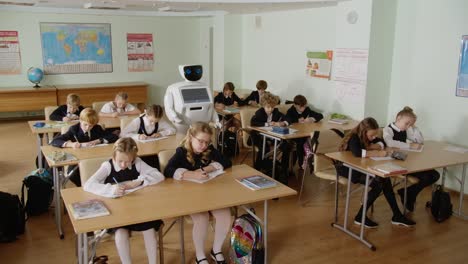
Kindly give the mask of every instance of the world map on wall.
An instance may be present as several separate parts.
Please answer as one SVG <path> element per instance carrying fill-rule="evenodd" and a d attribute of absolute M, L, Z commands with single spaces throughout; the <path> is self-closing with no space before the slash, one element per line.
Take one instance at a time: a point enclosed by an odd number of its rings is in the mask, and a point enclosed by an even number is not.
<path fill-rule="evenodd" d="M 110 24 L 76 24 L 54 23 L 40 23 L 42 45 L 44 70 L 46 74 L 75 73 L 112 72 L 112 60 L 111 37 Z"/>

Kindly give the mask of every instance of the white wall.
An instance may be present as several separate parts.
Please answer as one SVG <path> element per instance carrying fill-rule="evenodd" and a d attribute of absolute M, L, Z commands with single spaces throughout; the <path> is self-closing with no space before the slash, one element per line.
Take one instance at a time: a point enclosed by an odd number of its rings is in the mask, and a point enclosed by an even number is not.
<path fill-rule="evenodd" d="M 368 74 L 365 107 L 365 116 L 370 116 L 375 118 L 378 122 L 380 126 L 385 126 L 387 122 L 387 107 L 389 102 L 392 65 L 395 29 L 396 11 L 397 1 L 379 0 L 374 0 L 373 3 L 369 53 L 368 68 Z"/>
<path fill-rule="evenodd" d="M 145 17 L 94 15 L 50 14 L 0 11 L 0 20 L 1 30 L 18 30 L 22 62 L 22 74 L 9 76 L 4 75 L 0 76 L 0 87 L 11 86 L 33 86 L 27 79 L 25 74 L 28 68 L 33 66 L 42 68 L 42 60 L 41 41 L 39 27 L 39 22 L 67 22 L 90 23 L 111 23 L 113 64 L 113 73 L 46 75 L 43 84 L 48 85 L 111 82 L 143 81 L 150 84 L 149 97 L 151 102 L 162 104 L 165 90 L 168 85 L 181 80 L 178 71 L 178 64 L 198 63 L 200 59 L 200 18 L 168 17 Z M 155 65 L 153 72 L 129 73 L 127 67 L 126 33 L 152 33 L 155 50 Z"/>
<path fill-rule="evenodd" d="M 364 114 L 364 102 L 358 103 L 341 100 L 337 98 L 333 81 L 307 77 L 305 73 L 306 59 L 306 51 L 313 51 L 333 50 L 335 48 L 358 48 L 369 49 L 370 23 L 372 8 L 372 0 L 355 0 L 342 2 L 334 6 L 323 7 L 305 10 L 279 12 L 254 15 L 244 15 L 242 21 L 242 39 L 241 88 L 254 89 L 257 81 L 263 79 L 268 82 L 270 91 L 281 96 L 282 99 L 291 99 L 298 94 L 304 94 L 315 108 L 326 113 L 335 112 L 345 113 L 355 118 L 362 118 Z M 346 20 L 346 14 L 352 10 L 358 11 L 359 19 L 356 24 L 349 24 Z M 255 16 L 261 16 L 261 27 L 256 29 Z"/>
<path fill-rule="evenodd" d="M 388 122 L 394 119 L 394 115 L 405 105 L 412 106 L 418 116 L 417 125 L 422 129 L 426 139 L 439 140 L 468 146 L 468 138 L 465 133 L 468 129 L 468 98 L 456 97 L 455 92 L 459 59 L 461 35 L 468 34 L 468 0 L 430 0 L 413 0 L 411 1 L 398 1 L 393 58 L 390 97 L 388 108 Z M 450 170 L 451 174 L 459 173 L 459 170 Z M 449 186 L 457 186 L 452 182 Z"/>
<path fill-rule="evenodd" d="M 241 85 L 242 77 L 242 43 L 243 39 L 242 28 L 242 15 L 226 15 L 225 18 L 225 31 L 224 38 L 225 36 L 224 47 L 225 54 L 224 61 L 224 76 L 225 82 L 229 81 L 234 83 L 236 87 Z M 216 88 L 220 89 L 223 87 L 218 87 Z"/>

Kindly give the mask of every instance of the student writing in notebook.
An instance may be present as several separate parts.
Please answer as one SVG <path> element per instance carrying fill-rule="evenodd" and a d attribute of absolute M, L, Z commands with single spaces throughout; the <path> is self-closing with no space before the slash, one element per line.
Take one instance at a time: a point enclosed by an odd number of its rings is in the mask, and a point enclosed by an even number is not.
<path fill-rule="evenodd" d="M 287 126 L 287 121 L 285 121 L 285 116 L 276 107 L 279 101 L 278 97 L 267 92 L 262 99 L 261 103 L 263 107 L 256 111 L 251 120 L 251 126 Z M 290 146 L 291 145 L 284 141 L 279 145 L 279 149 L 282 151 L 281 166 L 281 170 L 279 173 L 279 181 L 287 186 L 288 176 Z M 271 171 L 271 161 L 268 159 L 263 160 L 261 151 L 258 151 L 254 167 L 259 170 L 268 170 L 268 166 Z M 254 131 L 250 133 L 254 145 L 258 147 L 259 150 L 263 150 L 263 136 Z M 274 147 L 274 140 L 267 138 L 265 148 L 265 153 L 267 153 Z"/>
<path fill-rule="evenodd" d="M 296 95 L 293 100 L 294 104 L 288 109 L 286 114 L 285 119 L 289 125 L 295 123 L 305 123 L 318 122 L 323 119 L 323 115 L 312 110 L 307 106 L 307 99 L 302 95 Z M 293 139 L 296 144 L 296 150 L 299 167 L 302 168 L 303 164 L 304 154 L 304 143 L 306 142 L 306 138 Z"/>
<path fill-rule="evenodd" d="M 156 169 L 149 166 L 137 156 L 138 149 L 135 141 L 130 138 L 121 138 L 114 144 L 112 159 L 105 161 L 95 173 L 84 183 L 83 190 L 105 197 L 116 197 L 124 195 L 126 191 L 141 186 L 145 186 L 157 184 L 165 179 L 163 175 Z M 157 254 L 156 250 L 157 246 L 155 231 L 159 229 L 162 223 L 161 219 L 153 221 L 114 228 L 115 234 L 115 242 L 121 262 L 125 264 L 132 263 L 130 252 L 129 236 L 131 231 L 142 231 L 148 260 L 150 264 L 156 264 Z"/>
<path fill-rule="evenodd" d="M 172 135 L 176 133 L 176 129 L 170 124 L 166 121 L 162 119 L 164 112 L 161 106 L 157 105 L 150 105 L 145 109 L 145 113 L 139 117 L 132 120 L 121 132 L 120 137 L 131 137 L 136 140 L 144 140 L 154 138 L 158 138 Z M 159 164 L 158 160 L 157 155 L 148 156 L 142 157 L 143 161 L 144 161 L 152 167 L 159 168 Z"/>
<path fill-rule="evenodd" d="M 385 144 L 383 140 L 377 137 L 379 127 L 377 121 L 373 118 L 369 117 L 364 119 L 353 129 L 345 136 L 340 147 L 340 151 L 350 151 L 356 157 L 383 157 L 388 154 L 385 148 Z M 376 176 L 371 182 L 366 207 L 366 211 L 374 202 L 379 196 L 382 191 L 393 213 L 391 224 L 398 225 L 409 227 L 415 225 L 415 222 L 405 217 L 401 212 L 398 206 L 390 179 Z M 359 171 L 353 170 L 351 182 L 365 184 L 365 175 Z M 349 174 L 349 168 L 341 164 L 336 166 L 337 174 L 347 178 Z M 376 228 L 379 224 L 368 218 L 366 214 L 364 224 L 366 228 Z M 363 207 L 362 205 L 354 220 L 354 224 L 361 225 Z"/>
<path fill-rule="evenodd" d="M 80 119 L 79 123 L 71 126 L 65 134 L 59 135 L 52 140 L 51 145 L 62 148 L 73 148 L 90 147 L 98 144 L 115 142 L 118 138 L 117 136 L 105 130 L 98 124 L 99 118 L 95 110 L 86 107 L 80 114 Z M 74 174 L 70 175 L 70 180 L 78 186 L 82 186 L 77 168 Z M 70 166 L 70 170 L 74 168 L 76 166 Z"/>
<path fill-rule="evenodd" d="M 102 108 L 99 113 L 99 116 L 104 117 L 116 117 L 124 115 L 136 115 L 141 113 L 140 110 L 131 104 L 128 103 L 128 94 L 124 92 L 119 92 L 115 97 L 114 101 L 109 102 L 105 104 Z"/>
<path fill-rule="evenodd" d="M 189 129 L 185 138 L 177 149 L 175 154 L 169 161 L 163 175 L 179 180 L 190 179 L 207 179 L 209 173 L 216 171 L 221 171 L 225 168 L 231 167 L 231 162 L 223 157 L 220 152 L 211 145 L 211 140 L 213 133 L 212 129 L 207 123 L 199 122 L 195 122 Z M 216 218 L 214 242 L 210 255 L 218 264 L 227 263 L 221 250 L 224 241 L 231 226 L 231 217 L 229 207 L 223 209 L 211 210 L 210 213 Z M 204 246 L 208 230 L 209 222 L 209 211 L 190 215 L 194 223 L 192 231 L 196 254 L 196 264 L 208 264 L 205 253 Z"/>
<path fill-rule="evenodd" d="M 244 101 L 237 96 L 234 91 L 235 88 L 233 82 L 226 82 L 223 88 L 223 92 L 218 94 L 214 99 L 215 108 L 220 110 L 224 110 L 228 106 L 240 106 L 244 105 Z M 233 116 L 235 115 L 225 115 L 225 125 L 224 129 L 228 129 L 232 132 L 236 132 L 241 126 L 240 121 Z M 219 119 L 224 118 L 221 116 L 219 116 Z"/>
<path fill-rule="evenodd" d="M 415 125 L 417 119 L 416 115 L 410 107 L 406 106 L 397 114 L 395 122 L 391 123 L 383 129 L 383 136 L 385 141 L 388 146 L 403 149 L 418 149 L 422 148 L 424 141 L 422 134 Z M 407 188 L 407 198 L 406 207 L 410 212 L 414 211 L 414 206 L 417 196 L 424 188 L 433 184 L 440 178 L 440 174 L 435 170 L 429 170 L 410 174 L 410 175 L 419 179 L 418 183 L 414 184 Z M 404 203 L 404 188 L 401 188 L 397 191 L 400 196 L 402 203 Z"/>
<path fill-rule="evenodd" d="M 265 93 L 268 86 L 267 82 L 263 80 L 259 80 L 256 85 L 257 91 L 253 91 L 248 97 L 244 99 L 245 104 L 256 106 L 257 105 L 261 102 L 261 99 Z"/>
<path fill-rule="evenodd" d="M 68 94 L 67 97 L 66 104 L 60 106 L 55 110 L 51 113 L 49 119 L 55 121 L 65 121 L 65 122 L 69 121 L 78 120 L 81 112 L 84 108 L 80 104 L 80 97 L 76 94 Z"/>

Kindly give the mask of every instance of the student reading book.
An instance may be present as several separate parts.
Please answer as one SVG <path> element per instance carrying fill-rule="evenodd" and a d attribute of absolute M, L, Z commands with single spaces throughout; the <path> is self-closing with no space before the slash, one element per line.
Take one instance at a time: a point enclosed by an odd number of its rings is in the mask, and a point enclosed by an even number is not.
<path fill-rule="evenodd" d="M 189 129 L 185 138 L 177 149 L 175 154 L 169 161 L 164 172 L 165 176 L 173 178 L 176 180 L 185 180 L 194 179 L 203 180 L 209 178 L 208 173 L 219 171 L 232 166 L 230 160 L 224 158 L 222 154 L 210 144 L 212 139 L 213 131 L 209 124 L 202 122 L 195 122 Z M 217 264 L 226 263 L 225 259 L 221 251 L 223 243 L 231 226 L 231 217 L 229 208 L 225 208 L 210 211 L 216 220 L 214 241 L 210 256 L 215 260 Z M 205 253 L 204 247 L 209 225 L 209 212 L 203 212 L 190 215 L 193 221 L 193 241 L 195 246 L 196 256 L 196 263 L 203 264 L 208 264 Z"/>

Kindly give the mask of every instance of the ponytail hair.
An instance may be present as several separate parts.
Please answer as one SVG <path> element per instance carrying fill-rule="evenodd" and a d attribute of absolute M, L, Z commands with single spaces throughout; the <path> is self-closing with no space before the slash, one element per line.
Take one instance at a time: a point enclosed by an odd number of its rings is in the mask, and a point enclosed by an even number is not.
<path fill-rule="evenodd" d="M 190 126 L 184 139 L 181 144 L 187 151 L 187 159 L 192 165 L 193 166 L 195 165 L 195 161 L 193 157 L 194 156 L 194 152 L 192 146 L 192 139 L 198 135 L 200 133 L 205 133 L 210 135 L 210 139 L 213 134 L 213 131 L 209 124 L 204 122 L 195 122 Z M 211 148 L 207 148 L 202 154 L 202 162 L 206 164 L 210 161 Z"/>
<path fill-rule="evenodd" d="M 363 142 L 365 147 L 367 148 L 370 144 L 370 143 L 367 136 L 367 131 L 372 130 L 379 129 L 379 125 L 375 119 L 371 117 L 368 117 L 364 119 L 354 128 L 345 136 L 339 149 L 341 151 L 346 151 L 348 147 L 348 143 L 350 139 L 353 135 L 357 135 L 360 141 Z"/>
<path fill-rule="evenodd" d="M 406 116 L 412 118 L 416 120 L 417 118 L 416 114 L 414 113 L 413 109 L 408 106 L 405 106 L 403 109 L 398 112 L 396 117 L 397 119 L 401 117 L 405 117 Z"/>

